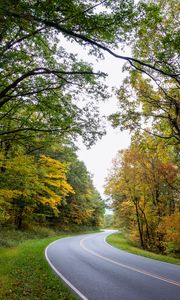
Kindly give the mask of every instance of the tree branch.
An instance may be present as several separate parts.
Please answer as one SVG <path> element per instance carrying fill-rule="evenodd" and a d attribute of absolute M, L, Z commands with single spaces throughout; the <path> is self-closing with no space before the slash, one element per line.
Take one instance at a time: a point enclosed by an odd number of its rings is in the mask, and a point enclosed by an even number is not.
<path fill-rule="evenodd" d="M 0 132 L 0 136 L 6 135 L 9 134 L 7 135 L 11 134 L 25 131 L 42 132 L 63 132 L 61 133 L 67 132 L 71 132 L 73 131 L 74 133 L 74 129 L 68 128 L 62 129 L 58 128 L 54 129 L 56 128 L 52 129 L 54 128 L 50 129 L 46 129 L 30 128 L 20 128 L 16 129 L 4 132 Z"/>
<path fill-rule="evenodd" d="M 28 34 L 23 36 L 16 40 L 12 40 L 8 43 L 5 45 L 3 52 L 4 53 L 15 45 L 18 44 L 24 40 L 29 38 L 30 37 L 31 37 L 43 30 L 45 27 L 43 27 L 41 28 L 36 30 L 31 33 Z"/>
<path fill-rule="evenodd" d="M 59 77 L 60 74 L 65 75 L 92 75 L 105 76 L 105 74 L 104 73 L 96 72 L 98 73 L 92 72 L 84 71 L 75 71 L 77 72 L 69 71 L 65 72 L 67 71 L 52 70 L 45 68 L 36 68 L 32 70 L 27 72 L 18 78 L 12 83 L 8 86 L 2 91 L 0 93 L 0 107 L 2 107 L 5 103 L 9 101 L 9 98 L 4 98 L 6 97 L 8 92 L 13 89 L 21 82 L 25 79 L 32 76 L 42 75 L 49 74 L 53 74 Z M 66 81 L 66 79 L 62 77 L 60 78 L 64 81 Z"/>
<path fill-rule="evenodd" d="M 56 29 L 64 34 L 73 38 L 77 38 L 82 41 L 84 41 L 91 45 L 95 46 L 98 48 L 103 50 L 108 53 L 117 58 L 128 61 L 129 63 L 132 62 L 136 63 L 142 66 L 147 67 L 157 72 L 170 77 L 177 80 L 180 74 L 175 74 L 169 73 L 158 68 L 150 64 L 135 58 L 130 57 L 117 54 L 110 49 L 96 41 L 90 38 L 79 33 L 75 32 L 70 29 L 65 28 L 56 22 L 44 19 L 39 18 L 35 16 L 33 16 L 29 14 L 19 14 L 13 11 L 8 11 L 7 14 L 21 19 L 25 19 L 31 21 L 35 21 L 45 25 L 48 27 L 52 27 L 52 28 Z"/>
<path fill-rule="evenodd" d="M 164 75 L 169 76 L 173 78 L 178 78 L 178 77 L 180 74 L 174 74 L 168 73 L 162 70 L 157 68 L 154 66 L 147 63 L 134 58 L 117 54 L 105 46 L 89 38 L 78 33 L 72 31 L 68 29 L 66 29 L 59 25 L 53 22 L 44 20 L 38 20 L 42 22 L 43 22 L 48 26 L 50 26 L 60 30 L 62 32 L 73 37 L 75 37 L 81 40 L 88 42 L 88 43 L 98 47 L 99 48 L 107 52 L 113 56 L 120 59 L 128 61 L 130 64 L 130 62 L 134 62 L 142 66 L 148 67 L 149 68 Z M 140 70 L 143 72 L 144 72 L 144 70 Z M 135 65 L 134 66 L 135 68 Z"/>

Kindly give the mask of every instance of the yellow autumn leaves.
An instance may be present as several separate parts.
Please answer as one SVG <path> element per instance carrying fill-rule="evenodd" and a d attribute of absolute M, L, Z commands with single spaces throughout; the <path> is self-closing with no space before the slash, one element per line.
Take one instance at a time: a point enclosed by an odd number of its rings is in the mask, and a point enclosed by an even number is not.
<path fill-rule="evenodd" d="M 38 196 L 38 200 L 43 204 L 49 204 L 56 214 L 58 212 L 57 207 L 58 204 L 60 204 L 61 200 L 70 193 L 74 193 L 74 191 L 70 184 L 67 181 L 66 174 L 68 170 L 68 165 L 67 163 L 63 163 L 50 157 L 43 155 L 41 155 L 40 160 L 40 165 L 44 173 L 41 179 L 41 181 L 43 185 L 42 194 Z"/>
<path fill-rule="evenodd" d="M 134 135 L 134 140 L 129 148 L 118 153 L 116 158 L 113 162 L 113 167 L 106 182 L 105 193 L 111 197 L 117 225 L 124 229 L 130 240 L 140 243 L 141 247 L 147 249 L 163 253 L 178 252 L 180 248 L 180 232 L 179 227 L 180 221 L 179 184 L 180 174 L 178 168 L 178 159 L 175 157 L 172 146 L 168 146 L 162 141 L 144 134 L 143 137 Z"/>
<path fill-rule="evenodd" d="M 0 220 L 3 221 L 2 219 L 6 220 L 11 217 L 11 213 L 13 209 L 13 204 L 16 203 L 16 207 L 21 207 L 25 208 L 30 207 L 35 207 L 39 204 L 48 205 L 57 215 L 58 211 L 57 205 L 58 206 L 64 197 L 70 193 L 74 193 L 73 189 L 67 181 L 68 164 L 59 161 L 48 156 L 43 155 L 38 158 L 18 152 L 11 158 L 5 156 L 1 151 L 0 156 L 1 179 L 0 184 Z"/>

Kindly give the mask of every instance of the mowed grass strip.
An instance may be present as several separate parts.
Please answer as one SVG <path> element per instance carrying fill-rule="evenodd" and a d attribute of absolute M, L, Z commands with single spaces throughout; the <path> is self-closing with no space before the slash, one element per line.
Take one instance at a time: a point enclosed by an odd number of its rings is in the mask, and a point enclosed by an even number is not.
<path fill-rule="evenodd" d="M 53 272 L 45 259 L 44 251 L 47 245 L 57 239 L 61 238 L 66 236 L 60 236 L 56 237 L 37 240 L 32 240 L 26 241 L 14 248 L 0 248 L 0 300 L 26 300 L 59 300 L 63 299 L 69 300 L 73 300 L 77 299 L 64 285 L 57 276 Z"/>
<path fill-rule="evenodd" d="M 180 265 L 180 259 L 175 258 L 168 256 L 157 254 L 156 254 L 152 252 L 141 249 L 132 245 L 121 233 L 114 233 L 116 234 L 109 235 L 106 240 L 109 244 L 115 247 L 137 255 L 139 255 L 157 260 L 175 264 Z"/>

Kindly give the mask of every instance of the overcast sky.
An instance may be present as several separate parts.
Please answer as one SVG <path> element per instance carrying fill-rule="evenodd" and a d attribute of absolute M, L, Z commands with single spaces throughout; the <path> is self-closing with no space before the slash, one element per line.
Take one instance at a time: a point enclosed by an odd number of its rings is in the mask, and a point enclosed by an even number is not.
<path fill-rule="evenodd" d="M 81 148 L 78 152 L 79 159 L 84 161 L 88 170 L 93 176 L 93 181 L 95 186 L 102 196 L 103 196 L 103 190 L 104 190 L 103 186 L 105 182 L 105 178 L 106 178 L 108 174 L 108 170 L 110 169 L 112 160 L 116 155 L 118 150 L 122 149 L 127 148 L 130 142 L 130 139 L 128 134 L 124 132 L 122 133 L 116 131 L 109 127 L 108 126 L 108 131 L 106 136 L 105 136 L 99 141 L 89 150 L 88 150 L 83 146 L 81 144 Z"/>
<path fill-rule="evenodd" d="M 111 167 L 112 160 L 117 154 L 118 150 L 127 148 L 130 143 L 130 135 L 126 132 L 122 132 L 118 129 L 113 129 L 108 123 L 106 129 L 107 133 L 101 140 L 97 141 L 95 145 L 88 149 L 81 143 L 78 144 L 79 149 L 78 154 L 80 160 L 84 161 L 85 164 L 88 170 L 92 175 L 94 184 L 97 189 L 103 197 L 105 179 L 108 175 L 108 171 Z M 61 43 L 66 44 L 66 49 L 70 52 L 77 53 L 79 58 L 83 60 L 88 62 L 93 63 L 96 71 L 98 70 L 104 72 L 108 74 L 108 76 L 105 83 L 109 86 L 110 90 L 113 86 L 119 88 L 125 75 L 122 71 L 124 61 L 113 57 L 109 54 L 105 54 L 105 59 L 98 62 L 97 63 L 96 59 L 92 56 L 87 55 L 87 51 L 83 50 L 81 46 L 67 42 L 61 35 Z M 101 114 L 107 116 L 113 112 L 117 112 L 118 108 L 118 103 L 116 97 L 112 96 L 109 100 L 100 104 Z M 126 49 L 125 55 L 130 55 L 130 50 Z M 122 54 L 122 50 L 116 50 L 117 53 Z"/>
<path fill-rule="evenodd" d="M 116 155 L 118 150 L 127 148 L 130 143 L 130 135 L 126 132 L 122 132 L 118 129 L 114 129 L 107 123 L 107 134 L 93 146 L 88 150 L 81 144 L 79 144 L 80 149 L 78 153 L 79 158 L 84 161 L 86 165 L 88 170 L 93 176 L 94 184 L 103 197 L 103 193 L 105 180 L 108 174 L 108 171 L 111 167 L 112 160 Z M 125 75 L 122 72 L 123 61 L 115 58 L 107 54 L 104 61 L 95 64 L 98 69 L 108 73 L 107 83 L 109 87 L 115 86 L 119 87 Z M 109 114 L 118 111 L 116 96 L 112 96 L 107 102 L 100 104 L 101 113 L 108 116 Z"/>

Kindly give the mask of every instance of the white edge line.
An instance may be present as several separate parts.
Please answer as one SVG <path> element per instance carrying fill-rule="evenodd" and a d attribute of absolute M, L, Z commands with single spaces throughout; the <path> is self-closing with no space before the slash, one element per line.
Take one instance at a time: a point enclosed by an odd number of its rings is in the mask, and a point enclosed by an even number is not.
<path fill-rule="evenodd" d="M 83 295 L 74 285 L 70 283 L 70 281 L 63 276 L 62 273 L 59 272 L 54 265 L 53 265 L 48 257 L 47 251 L 50 246 L 60 240 L 62 239 L 59 239 L 51 243 L 46 247 L 45 252 L 45 257 L 47 261 L 56 274 L 73 290 L 80 298 L 80 299 L 84 300 L 88 300 L 88 298 Z M 67 238 L 69 238 L 68 236 Z M 63 239 L 65 239 L 64 237 Z"/>

